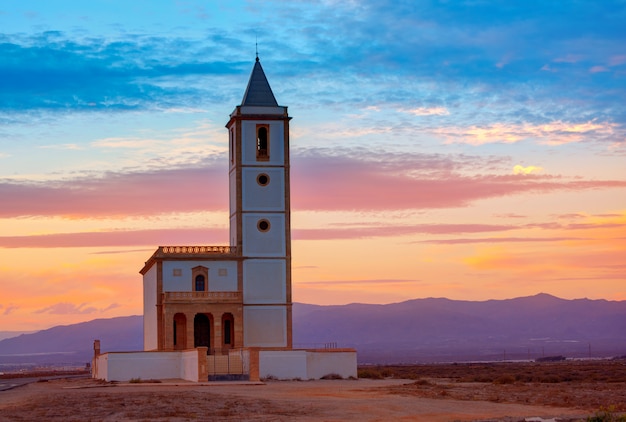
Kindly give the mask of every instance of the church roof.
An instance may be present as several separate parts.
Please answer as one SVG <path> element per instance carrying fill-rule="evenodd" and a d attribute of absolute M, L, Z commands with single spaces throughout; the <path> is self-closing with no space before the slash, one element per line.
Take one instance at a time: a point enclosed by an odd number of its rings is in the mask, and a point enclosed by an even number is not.
<path fill-rule="evenodd" d="M 241 106 L 260 106 L 279 107 L 258 58 L 257 56 L 242 102 Z"/>

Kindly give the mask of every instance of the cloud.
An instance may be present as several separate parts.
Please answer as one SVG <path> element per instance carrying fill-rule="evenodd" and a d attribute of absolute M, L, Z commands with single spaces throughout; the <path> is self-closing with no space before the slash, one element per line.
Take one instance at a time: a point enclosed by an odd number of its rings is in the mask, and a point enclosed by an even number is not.
<path fill-rule="evenodd" d="M 241 62 L 227 62 L 217 59 L 207 60 L 205 54 L 197 55 L 198 51 L 212 44 L 210 39 L 191 39 L 135 34 L 121 34 L 116 38 L 106 38 L 99 36 L 77 38 L 68 33 L 56 31 L 29 35 L 6 35 L 0 46 L 0 56 L 7 58 L 0 67 L 0 111 L 16 112 L 41 109 L 52 111 L 119 111 L 152 108 L 190 107 L 201 102 L 198 94 L 201 90 L 207 97 L 216 99 L 215 93 L 199 88 L 190 89 L 185 79 L 190 76 L 240 74 L 244 71 Z M 205 61 L 197 61 L 198 57 L 204 57 Z"/>
<path fill-rule="evenodd" d="M 428 154 L 385 154 L 375 155 L 361 149 L 336 150 L 332 153 L 322 149 L 301 151 L 292 156 L 292 206 L 293 210 L 350 211 L 450 208 L 464 207 L 478 200 L 527 193 L 545 193 L 594 189 L 624 188 L 626 180 L 598 180 L 570 179 L 544 174 L 536 174 L 536 168 L 526 174 L 490 174 L 489 169 L 500 166 L 506 160 L 456 155 Z M 71 218 L 93 218 L 152 215 L 180 212 L 227 211 L 228 203 L 227 169 L 211 163 L 201 163 L 202 167 L 177 168 L 128 173 L 107 173 L 97 176 L 39 182 L 5 180 L 0 182 L 0 195 L 3 199 L 0 216 L 6 218 L 33 216 L 61 216 Z"/>
<path fill-rule="evenodd" d="M 558 145 L 581 141 L 585 139 L 603 139 L 608 136 L 614 135 L 617 131 L 622 129 L 616 123 L 590 121 L 575 123 L 559 121 L 555 121 L 545 124 L 526 123 L 522 124 L 497 123 L 481 126 L 459 127 L 450 127 L 438 129 L 433 129 L 433 132 L 442 136 L 450 143 L 464 143 L 477 146 L 492 143 L 514 143 L 526 140 L 534 140 L 539 143 L 551 145 Z"/>
<path fill-rule="evenodd" d="M 77 305 L 67 302 L 60 302 L 38 310 L 34 311 L 34 313 L 39 314 L 68 315 L 83 315 L 95 313 L 103 313 L 120 307 L 121 305 L 113 303 L 104 308 L 97 308 L 92 306 L 88 306 L 84 303 Z"/>
<path fill-rule="evenodd" d="M 450 114 L 447 108 L 443 107 L 417 107 L 419 108 L 407 109 L 402 109 L 399 111 L 417 116 L 441 115 L 448 115 Z"/>
<path fill-rule="evenodd" d="M 474 157 L 409 154 L 399 157 L 392 156 L 385 157 L 370 154 L 360 154 L 355 150 L 352 155 L 305 154 L 293 159 L 292 194 L 293 209 L 310 210 L 376 210 L 454 208 L 466 206 L 476 200 L 526 193 L 541 193 L 606 188 L 622 188 L 626 186 L 626 180 L 595 180 L 569 179 L 548 175 L 527 174 L 523 177 L 516 175 L 481 174 L 482 167 L 488 165 L 486 161 L 481 164 Z M 479 173 L 473 176 L 466 173 L 472 170 Z"/>
<path fill-rule="evenodd" d="M 554 61 L 556 63 L 575 63 L 579 62 L 584 59 L 582 55 L 567 54 L 566 56 L 556 58 Z"/>
<path fill-rule="evenodd" d="M 3 205 L 0 209 L 0 217 L 35 216 L 60 216 L 76 218 L 142 215 L 175 212 L 186 210 L 213 210 L 226 208 L 228 199 L 226 170 L 208 165 L 200 168 L 170 169 L 130 173 L 107 173 L 99 177 L 88 177 L 42 182 L 0 180 L 0 195 L 3 199 Z"/>
<path fill-rule="evenodd" d="M 7 248 L 32 248 L 81 247 L 123 247 L 157 245 L 162 245 L 165 238 L 168 244 L 181 245 L 192 245 L 221 244 L 227 241 L 228 237 L 227 229 L 211 229 L 199 228 L 189 229 L 177 228 L 173 229 L 139 230 L 68 233 L 59 233 L 43 235 L 9 236 L 0 236 L 0 247 Z"/>
<path fill-rule="evenodd" d="M 313 286 L 332 285 L 378 285 L 401 284 L 409 284 L 418 282 L 421 280 L 409 279 L 360 279 L 358 280 L 349 280 L 317 281 L 308 281 L 298 282 L 298 285 L 309 285 Z"/>
<path fill-rule="evenodd" d="M 587 240 L 583 238 L 569 237 L 549 237 L 545 238 L 539 237 L 506 237 L 498 238 L 491 237 L 487 238 L 474 238 L 440 239 L 436 239 L 413 242 L 416 243 L 439 244 L 447 244 L 451 245 L 458 244 L 470 244 L 487 243 L 491 244 L 500 243 L 519 243 L 552 242 L 559 242 L 579 240 Z"/>
<path fill-rule="evenodd" d="M 626 63 L 626 54 L 621 54 L 619 55 L 611 56 L 608 62 L 609 66 L 619 66 Z"/>
<path fill-rule="evenodd" d="M 3 315 L 7 316 L 11 314 L 14 311 L 20 308 L 19 306 L 14 305 L 10 304 L 12 305 L 9 305 L 5 308 L 4 308 Z M 4 306 L 0 305 L 0 309 L 2 309 L 3 307 Z"/>
<path fill-rule="evenodd" d="M 504 214 L 495 214 L 494 217 L 512 219 L 518 219 L 525 218 L 528 216 L 519 214 L 511 213 L 506 213 Z"/>
<path fill-rule="evenodd" d="M 543 170 L 541 167 L 535 166 L 527 166 L 525 167 L 521 165 L 515 165 L 513 169 L 513 174 L 517 175 L 521 174 L 524 175 L 541 172 Z"/>
<path fill-rule="evenodd" d="M 83 146 L 76 144 L 56 144 L 54 145 L 44 145 L 39 147 L 39 148 L 44 149 L 49 149 L 68 150 L 83 150 L 84 148 Z"/>
<path fill-rule="evenodd" d="M 33 312 L 39 314 L 45 313 L 50 314 L 62 315 L 77 314 L 90 314 L 98 311 L 98 309 L 92 306 L 88 306 L 84 303 L 77 305 L 70 303 L 65 302 L 61 302 Z"/>
<path fill-rule="evenodd" d="M 475 233 L 496 232 L 514 230 L 516 226 L 500 225 L 472 224 L 429 224 L 407 225 L 381 225 L 367 226 L 366 225 L 349 227 L 342 225 L 342 227 L 333 227 L 309 229 L 297 229 L 292 230 L 293 239 L 298 240 L 323 240 L 356 239 L 383 237 L 406 236 L 416 234 L 430 234 L 445 235 L 467 233 Z"/>
<path fill-rule="evenodd" d="M 118 307 L 122 306 L 117 303 L 113 303 L 106 307 L 107 308 L 102 309 L 102 312 L 105 312 L 113 309 L 120 308 Z"/>
<path fill-rule="evenodd" d="M 591 73 L 596 73 L 607 72 L 610 70 L 604 66 L 600 66 L 598 65 L 590 68 L 589 71 Z"/>

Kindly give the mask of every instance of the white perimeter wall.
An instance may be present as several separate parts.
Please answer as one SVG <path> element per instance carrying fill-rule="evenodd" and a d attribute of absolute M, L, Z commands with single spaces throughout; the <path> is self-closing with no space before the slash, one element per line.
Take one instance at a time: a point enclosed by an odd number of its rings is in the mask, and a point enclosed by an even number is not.
<path fill-rule="evenodd" d="M 99 355 L 93 363 L 93 378 L 102 379 L 109 381 L 129 381 L 133 379 L 183 379 L 195 382 L 207 380 L 199 380 L 199 372 L 198 357 L 205 358 L 205 350 L 200 353 L 195 349 L 182 351 L 158 352 L 110 352 Z M 264 378 L 274 377 L 280 379 L 318 379 L 331 374 L 337 374 L 344 378 L 357 377 L 357 363 L 356 350 L 333 350 L 329 351 L 299 350 L 268 351 L 261 350 L 259 354 L 259 377 Z M 205 373 L 207 367 L 202 367 L 201 371 Z M 243 367 L 250 367 L 245 362 Z M 206 361 L 200 363 L 206 365 Z"/>
<path fill-rule="evenodd" d="M 259 377 L 264 378 L 275 377 L 279 379 L 319 379 L 326 375 L 333 374 L 337 374 L 344 378 L 357 377 L 357 364 L 356 351 L 320 351 L 293 350 L 289 351 L 259 351 Z"/>
<path fill-rule="evenodd" d="M 143 277 L 143 345 L 144 350 L 153 350 L 157 349 L 157 315 L 156 302 L 157 282 L 156 265 L 153 265 Z"/>
<path fill-rule="evenodd" d="M 198 382 L 198 351 L 194 349 L 185 351 L 159 352 L 113 352 L 101 354 L 96 358 L 94 378 L 103 379 L 107 381 L 126 381 L 139 378 L 144 380 L 155 379 L 182 379 Z"/>

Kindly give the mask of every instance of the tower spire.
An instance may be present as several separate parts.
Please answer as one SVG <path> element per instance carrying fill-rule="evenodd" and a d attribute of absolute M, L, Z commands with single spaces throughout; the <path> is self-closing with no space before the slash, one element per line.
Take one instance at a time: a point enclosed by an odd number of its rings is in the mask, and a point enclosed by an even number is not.
<path fill-rule="evenodd" d="M 255 61 L 257 62 L 259 61 L 258 48 L 258 35 L 255 40 L 256 59 Z"/>
<path fill-rule="evenodd" d="M 268 82 L 260 62 L 257 54 L 256 60 L 241 104 L 243 106 L 255 106 L 278 107 L 278 105 L 271 88 Z"/>

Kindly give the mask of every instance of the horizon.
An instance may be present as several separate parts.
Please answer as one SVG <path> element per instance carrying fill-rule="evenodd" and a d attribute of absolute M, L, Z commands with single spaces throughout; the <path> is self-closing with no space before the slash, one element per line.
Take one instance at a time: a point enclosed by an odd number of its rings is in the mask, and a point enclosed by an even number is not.
<path fill-rule="evenodd" d="M 439 4 L 399 5 L 393 1 L 305 4 L 235 1 L 225 5 L 157 0 L 152 2 L 95 1 L 83 4 L 62 0 L 50 4 L 29 0 L 0 6 L 0 51 L 9 59 L 0 64 L 0 252 L 0 331 L 27 331 L 143 312 L 140 269 L 159 245 L 228 245 L 228 135 L 224 125 L 233 109 L 241 102 L 257 52 L 278 103 L 289 107 L 291 148 L 293 302 L 319 305 L 393 303 L 422 298 L 480 301 L 533 296 L 543 292 L 562 299 L 626 300 L 626 103 L 626 30 L 620 17 L 626 13 L 626 5 L 618 2 L 564 2 L 553 4 Z"/>
<path fill-rule="evenodd" d="M 128 315 L 120 315 L 109 317 L 101 317 L 79 321 L 75 323 L 54 325 L 42 328 L 32 331 L 22 331 L 0 330 L 0 341 L 24 334 L 33 334 L 53 328 L 91 322 L 97 320 L 102 320 L 118 318 L 137 317 L 143 318 L 143 313 Z M 430 300 L 466 301 L 462 299 L 452 299 L 444 297 L 423 297 L 409 299 L 398 302 L 378 303 L 373 303 L 355 302 L 343 304 L 318 304 L 299 302 L 293 302 L 294 305 L 315 306 L 325 307 L 338 306 L 365 305 L 377 305 L 382 306 L 395 305 L 411 301 Z M 492 301 L 503 301 L 535 298 L 539 296 L 549 296 L 553 299 L 571 301 L 586 300 L 593 301 L 624 302 L 625 300 L 618 300 L 614 301 L 603 299 L 575 298 L 571 299 L 565 299 L 546 293 L 541 292 L 536 294 L 528 296 L 515 297 L 499 299 L 490 299 L 469 301 L 475 303 L 482 303 Z M 6 333 L 14 334 L 5 338 Z"/>

